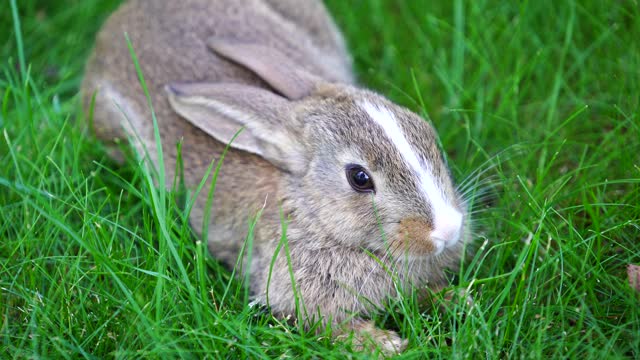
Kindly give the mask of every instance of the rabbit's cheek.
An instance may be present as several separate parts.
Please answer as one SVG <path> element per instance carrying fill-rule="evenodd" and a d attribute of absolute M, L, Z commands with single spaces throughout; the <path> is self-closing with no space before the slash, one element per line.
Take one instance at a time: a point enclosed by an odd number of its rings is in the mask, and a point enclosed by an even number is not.
<path fill-rule="evenodd" d="M 409 218 L 401 221 L 396 234 L 390 244 L 390 249 L 395 256 L 426 256 L 438 251 L 438 246 L 432 242 L 429 236 L 432 229 L 429 223 L 422 219 L 416 218 Z"/>

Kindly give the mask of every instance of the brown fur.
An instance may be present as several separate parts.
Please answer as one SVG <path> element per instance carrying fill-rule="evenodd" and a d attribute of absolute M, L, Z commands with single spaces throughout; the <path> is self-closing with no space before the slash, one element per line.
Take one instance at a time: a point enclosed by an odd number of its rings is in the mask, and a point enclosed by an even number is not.
<path fill-rule="evenodd" d="M 246 126 L 225 159 L 216 189 L 208 241 L 210 252 L 230 266 L 234 266 L 247 231 L 247 220 L 264 208 L 255 233 L 253 262 L 249 264 L 252 292 L 277 315 L 297 317 L 308 325 L 317 316 L 326 324 L 345 324 L 343 331 L 355 331 L 361 342 L 368 333 L 387 352 L 400 351 L 407 344 L 392 332 L 378 329 L 363 319 L 390 297 L 397 296 L 393 278 L 398 277 L 401 286 L 441 286 L 444 281 L 443 268 L 457 265 L 464 239 L 436 256 L 428 235 L 435 209 L 417 197 L 418 185 L 392 144 L 357 104 L 363 100 L 385 107 L 394 114 L 410 142 L 436 173 L 438 185 L 456 207 L 464 212 L 438 148 L 434 129 L 419 117 L 372 92 L 354 87 L 350 60 L 341 36 L 320 1 L 289 0 L 215 1 L 199 0 L 175 1 L 141 0 L 126 2 L 104 25 L 87 68 L 82 90 L 85 106 L 97 90 L 94 122 L 96 134 L 107 141 L 140 135 L 133 143 L 140 152 L 148 147 L 150 160 L 155 161 L 151 114 L 139 83 L 122 32 L 128 32 L 148 84 L 159 125 L 166 165 L 167 183 L 172 183 L 177 156 L 174 144 L 182 139 L 186 187 L 195 188 L 204 175 L 208 165 L 222 153 L 231 131 Z M 356 193 L 345 180 L 346 163 L 365 164 L 376 184 L 376 195 Z M 190 220 L 196 231 L 201 230 L 206 197 L 197 198 Z M 290 271 L 295 279 L 295 288 L 309 315 L 296 311 Z M 287 246 L 281 246 L 283 214 L 288 226 L 286 236 Z M 285 248 L 290 250 L 291 265 L 286 261 Z"/>
<path fill-rule="evenodd" d="M 398 236 L 393 241 L 391 245 L 391 250 L 395 252 L 407 252 L 419 255 L 428 255 L 435 251 L 435 247 L 429 240 L 428 234 L 432 229 L 430 225 L 422 219 L 418 218 L 409 218 L 401 221 L 399 225 Z"/>

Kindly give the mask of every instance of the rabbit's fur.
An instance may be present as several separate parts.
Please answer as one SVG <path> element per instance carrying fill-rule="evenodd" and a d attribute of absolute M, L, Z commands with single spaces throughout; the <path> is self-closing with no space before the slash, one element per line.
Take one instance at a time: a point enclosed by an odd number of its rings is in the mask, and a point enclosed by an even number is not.
<path fill-rule="evenodd" d="M 126 2 L 110 18 L 99 33 L 82 88 L 83 100 L 88 108 L 95 92 L 94 131 L 106 141 L 131 138 L 142 155 L 146 146 L 152 161 L 156 160 L 151 112 L 140 85 L 123 33 L 129 35 L 147 83 L 159 125 L 166 166 L 167 184 L 173 183 L 177 154 L 176 143 L 182 141 L 185 186 L 195 189 L 213 159 L 217 159 L 240 126 L 245 127 L 225 157 L 217 183 L 208 238 L 210 253 L 233 267 L 248 231 L 248 221 L 262 209 L 255 231 L 250 272 L 252 293 L 278 316 L 294 315 L 306 323 L 319 316 L 324 323 L 342 324 L 338 333 L 355 330 L 357 340 L 371 336 L 386 351 L 399 351 L 407 344 L 393 332 L 378 329 L 362 318 L 395 294 L 394 277 L 399 285 L 438 288 L 444 283 L 443 269 L 457 265 L 468 228 L 465 206 L 455 189 L 438 148 L 435 130 L 418 116 L 372 92 L 356 87 L 344 41 L 321 2 L 309 0 L 189 0 L 183 1 L 139 0 Z M 360 164 L 372 178 L 376 193 L 354 191 L 347 178 L 349 164 Z M 206 186 L 196 201 L 190 220 L 196 232 L 201 231 L 207 190 Z M 296 291 L 307 312 L 296 312 Z M 287 264 L 286 250 L 290 253 L 291 264 Z M 286 247 L 282 235 L 286 223 Z M 291 283 L 290 269 L 295 280 L 295 289 Z"/>

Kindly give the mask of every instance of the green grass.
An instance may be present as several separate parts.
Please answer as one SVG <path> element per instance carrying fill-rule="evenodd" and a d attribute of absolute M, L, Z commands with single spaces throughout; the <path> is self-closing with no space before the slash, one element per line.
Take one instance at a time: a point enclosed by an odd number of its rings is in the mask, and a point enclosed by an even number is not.
<path fill-rule="evenodd" d="M 636 1 L 527 1 L 515 2 L 459 1 L 331 1 L 327 3 L 349 42 L 361 82 L 418 112 L 429 115 L 438 130 L 455 177 L 461 182 L 479 169 L 486 192 L 475 205 L 475 250 L 456 277 L 455 287 L 470 289 L 476 302 L 472 309 L 418 309 L 412 295 L 381 312 L 376 321 L 396 330 L 411 342 L 403 358 L 640 358 L 640 295 L 627 286 L 626 265 L 640 262 L 640 8 Z M 245 285 L 208 255 L 205 246 L 197 241 L 176 203 L 185 201 L 179 193 L 163 193 L 154 188 L 147 172 L 133 158 L 121 167 L 109 160 L 102 145 L 80 127 L 77 93 L 83 65 L 98 27 L 119 1 L 67 1 L 15 0 L 19 24 L 7 3 L 0 12 L 0 357 L 30 358 L 49 357 L 89 358 L 120 357 L 177 358 L 368 357 L 343 343 L 333 344 L 326 334 L 317 336 L 272 318 L 264 308 L 250 307 Z"/>

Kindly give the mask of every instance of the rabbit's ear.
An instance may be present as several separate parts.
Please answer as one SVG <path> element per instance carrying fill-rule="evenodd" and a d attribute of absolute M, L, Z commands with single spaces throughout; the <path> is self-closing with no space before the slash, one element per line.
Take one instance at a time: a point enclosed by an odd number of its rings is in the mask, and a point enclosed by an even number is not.
<path fill-rule="evenodd" d="M 296 121 L 287 100 L 267 90 L 247 85 L 222 83 L 171 83 L 165 87 L 171 107 L 179 115 L 217 140 L 234 148 L 258 155 L 285 171 L 295 173 L 304 169 L 305 159 L 304 147 L 300 141 L 300 127 L 292 123 Z M 244 128 L 237 137 L 231 142 L 232 138 L 242 128 Z"/>
<path fill-rule="evenodd" d="M 321 79 L 304 70 L 291 59 L 284 54 L 272 48 L 263 45 L 239 42 L 214 37 L 208 40 L 207 44 L 209 48 L 220 56 L 246 67 L 260 77 L 275 90 L 290 100 L 298 100 L 310 94 L 314 89 L 316 85 Z"/>

